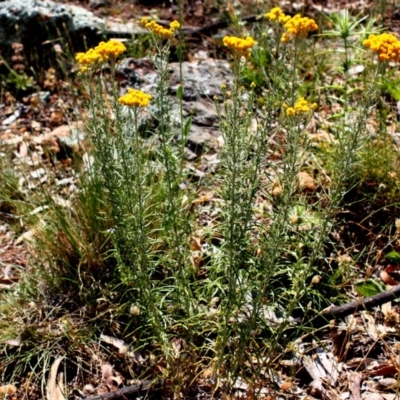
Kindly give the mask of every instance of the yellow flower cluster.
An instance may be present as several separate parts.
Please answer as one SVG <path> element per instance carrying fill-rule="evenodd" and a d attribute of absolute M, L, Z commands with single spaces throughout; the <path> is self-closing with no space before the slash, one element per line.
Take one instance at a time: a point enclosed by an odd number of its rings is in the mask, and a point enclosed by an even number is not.
<path fill-rule="evenodd" d="M 94 50 L 105 60 L 118 57 L 120 55 L 124 52 L 126 51 L 126 46 L 125 48 L 124 44 L 117 40 L 113 39 L 112 39 L 107 42 L 100 42 L 98 46 L 96 46 Z"/>
<path fill-rule="evenodd" d="M 278 21 L 283 24 L 284 24 L 289 21 L 291 17 L 284 14 L 280 7 L 274 7 L 269 12 L 265 14 L 265 17 L 272 21 Z"/>
<path fill-rule="evenodd" d="M 309 31 L 313 31 L 318 29 L 318 26 L 314 20 L 307 17 L 302 17 L 298 14 L 288 20 L 284 25 L 286 32 L 282 35 L 281 42 L 287 42 L 294 38 L 302 38 L 306 37 Z"/>
<path fill-rule="evenodd" d="M 122 43 L 117 40 L 112 39 L 107 42 L 100 42 L 100 44 L 94 48 L 89 49 L 86 53 L 81 52 L 77 54 L 75 58 L 78 63 L 82 65 L 81 72 L 87 71 L 88 67 L 94 64 L 104 62 L 110 59 L 114 59 L 125 51 L 126 47 Z"/>
<path fill-rule="evenodd" d="M 255 43 L 254 39 L 250 36 L 245 39 L 242 39 L 237 37 L 229 36 L 225 36 L 223 39 L 223 44 L 227 47 L 233 50 L 234 56 L 235 57 L 239 58 L 243 56 L 247 59 L 250 55 L 250 50 L 253 46 Z"/>
<path fill-rule="evenodd" d="M 75 56 L 76 61 L 87 69 L 87 66 L 94 64 L 101 61 L 101 56 L 93 49 L 89 49 L 86 53 L 80 52 Z"/>
<path fill-rule="evenodd" d="M 145 107 L 149 105 L 150 101 L 152 98 L 152 96 L 141 91 L 133 89 L 128 89 L 128 92 L 117 100 L 120 104 L 132 107 Z"/>
<path fill-rule="evenodd" d="M 149 21 L 146 17 L 144 17 L 138 22 L 147 29 L 163 39 L 168 39 L 172 37 L 176 31 L 180 28 L 180 24 L 178 21 L 174 21 L 170 23 L 170 28 L 165 28 L 162 26 L 158 24 L 153 20 Z"/>
<path fill-rule="evenodd" d="M 285 104 L 283 104 L 283 106 L 286 110 L 286 115 L 290 117 L 296 115 L 309 113 L 311 110 L 315 110 L 318 106 L 315 102 L 311 104 L 307 102 L 304 97 L 300 97 L 294 105 L 293 107 L 289 107 Z"/>
<path fill-rule="evenodd" d="M 390 33 L 383 33 L 378 35 L 369 35 L 368 39 L 364 40 L 363 45 L 368 48 L 377 53 L 380 61 L 388 61 L 392 60 L 396 62 L 400 60 L 400 42 L 397 37 Z"/>

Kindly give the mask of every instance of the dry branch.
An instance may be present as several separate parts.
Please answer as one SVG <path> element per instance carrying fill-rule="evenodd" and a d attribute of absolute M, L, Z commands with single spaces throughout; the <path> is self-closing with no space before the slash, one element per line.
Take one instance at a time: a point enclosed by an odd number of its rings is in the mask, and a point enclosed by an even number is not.
<path fill-rule="evenodd" d="M 157 384 L 155 388 L 155 382 L 151 380 L 147 380 L 135 385 L 127 386 L 118 390 L 100 394 L 86 398 L 84 400 L 107 400 L 123 398 L 124 399 L 128 398 L 133 399 L 140 397 L 142 398 L 145 394 L 151 391 L 158 391 L 160 386 Z"/>
<path fill-rule="evenodd" d="M 375 307 L 396 299 L 396 298 L 400 297 L 400 283 L 389 290 L 379 294 L 365 298 L 359 299 L 343 305 L 339 306 L 332 307 L 322 311 L 320 315 L 321 315 L 327 319 L 336 319 L 343 318 L 357 311 L 362 310 L 370 310 Z"/>

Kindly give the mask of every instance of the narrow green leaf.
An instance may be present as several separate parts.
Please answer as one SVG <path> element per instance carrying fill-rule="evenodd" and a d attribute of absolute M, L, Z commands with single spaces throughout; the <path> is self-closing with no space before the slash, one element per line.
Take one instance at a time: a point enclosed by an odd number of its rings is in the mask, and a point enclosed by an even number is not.
<path fill-rule="evenodd" d="M 179 85 L 178 88 L 177 92 L 177 96 L 181 101 L 183 98 L 183 89 L 181 85 Z"/>
<path fill-rule="evenodd" d="M 185 138 L 188 136 L 190 129 L 192 121 L 192 117 L 189 117 L 186 122 L 183 130 L 183 134 Z"/>
<path fill-rule="evenodd" d="M 385 255 L 387 260 L 391 262 L 400 264 L 400 253 L 399 253 L 396 251 L 392 251 Z"/>
<path fill-rule="evenodd" d="M 380 293 L 384 291 L 382 287 L 381 283 L 374 279 L 366 279 L 368 280 L 363 280 L 356 282 L 355 287 L 358 294 L 364 297 L 369 297 Z"/>

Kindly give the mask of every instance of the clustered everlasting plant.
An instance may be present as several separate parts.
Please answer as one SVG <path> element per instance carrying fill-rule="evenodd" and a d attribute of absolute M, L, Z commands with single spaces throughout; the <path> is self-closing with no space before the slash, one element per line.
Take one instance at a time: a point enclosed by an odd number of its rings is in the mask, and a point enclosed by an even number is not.
<path fill-rule="evenodd" d="M 307 17 L 303 17 L 299 14 L 297 14 L 293 17 L 287 16 L 283 12 L 279 7 L 275 7 L 269 12 L 265 14 L 265 17 L 272 21 L 277 21 L 283 25 L 286 31 L 282 36 L 281 39 L 282 42 L 287 42 L 295 38 L 304 38 L 307 36 L 308 32 L 318 30 L 318 26 L 313 19 Z"/>
<path fill-rule="evenodd" d="M 185 149 L 191 122 L 185 119 L 182 107 L 184 76 L 178 90 L 180 120 L 173 119 L 169 75 L 170 46 L 182 25 L 177 21 L 171 22 L 168 28 L 144 17 L 139 21 L 150 33 L 155 49 L 151 59 L 158 78 L 151 95 L 133 87 L 121 92 L 114 75 L 119 58 L 127 49 L 119 40 L 110 40 L 75 56 L 81 68 L 79 76 L 87 93 L 87 128 L 91 135 L 93 162 L 89 162 L 86 180 L 82 177 L 81 197 L 92 193 L 98 208 L 93 212 L 105 238 L 96 255 L 109 261 L 111 282 L 107 289 L 97 288 L 81 264 L 70 272 L 80 291 L 88 291 L 95 304 L 99 299 L 114 305 L 111 312 L 118 335 L 123 331 L 136 349 L 146 355 L 148 369 L 141 365 L 129 370 L 135 380 L 159 370 L 177 398 L 199 378 L 211 381 L 215 390 L 222 388 L 229 393 L 240 378 L 247 382 L 256 397 L 278 352 L 285 353 L 290 338 L 287 328 L 302 329 L 291 319 L 294 313 L 304 316 L 304 325 L 328 303 L 316 286 L 320 281 L 328 280 L 332 271 L 324 247 L 333 229 L 334 217 L 349 187 L 353 188 L 361 150 L 368 139 L 366 124 L 375 96 L 375 80 L 365 79 L 363 90 L 350 90 L 351 77 L 348 72 L 351 60 L 348 27 L 338 16 L 331 35 L 343 39 L 343 70 L 339 71 L 342 109 L 329 127 L 331 139 L 326 145 L 328 155 L 322 162 L 312 141 L 309 124 L 323 99 L 318 97 L 324 86 L 316 90 L 304 83 L 300 66 L 310 48 L 308 34 L 319 29 L 314 20 L 300 15 L 286 16 L 278 6 L 264 15 L 272 24 L 272 34 L 227 36 L 221 41 L 232 57 L 233 80 L 221 85 L 221 97 L 214 98 L 223 145 L 219 152 L 218 172 L 206 178 L 214 185 L 219 206 L 209 227 L 199 226 L 193 196 L 201 188 L 191 181 L 186 168 Z M 371 34 L 362 44 L 378 55 L 378 67 L 400 59 L 400 43 L 393 34 L 384 33 L 379 35 Z M 329 181 L 322 178 L 305 189 L 300 177 L 329 161 L 333 164 Z M 262 78 L 262 85 L 248 79 L 256 64 Z M 194 261 L 194 252 L 202 254 L 200 262 Z M 155 123 L 148 124 L 149 114 Z M 111 68 L 101 68 L 107 62 Z"/>
<path fill-rule="evenodd" d="M 145 17 L 140 20 L 140 24 L 144 26 L 145 28 L 149 30 L 163 39 L 170 39 L 174 34 L 180 27 L 180 25 L 178 21 L 174 21 L 170 23 L 170 28 L 165 28 L 162 26 L 158 24 L 153 20 L 149 20 Z"/>
<path fill-rule="evenodd" d="M 76 56 L 76 61 L 82 65 L 81 72 L 87 72 L 88 67 L 111 60 L 115 59 L 124 52 L 126 51 L 126 47 L 118 40 L 111 40 L 107 42 L 100 42 L 100 44 L 94 48 L 89 50 L 85 53 L 78 53 Z"/>
<path fill-rule="evenodd" d="M 230 48 L 233 52 L 234 57 L 242 57 L 248 58 L 250 55 L 250 51 L 253 46 L 254 46 L 255 42 L 253 38 L 248 36 L 245 40 L 237 37 L 227 36 L 223 38 L 223 43 L 226 47 Z"/>
<path fill-rule="evenodd" d="M 363 41 L 363 45 L 368 48 L 377 53 L 380 61 L 393 61 L 398 62 L 400 59 L 400 42 L 394 34 L 388 33 L 384 33 L 377 35 L 370 35 L 367 39 Z"/>
<path fill-rule="evenodd" d="M 286 109 L 286 115 L 289 116 L 293 116 L 297 114 L 305 114 L 317 109 L 318 105 L 315 103 L 310 104 L 304 97 L 300 97 L 296 102 L 293 107 L 289 107 L 286 103 L 283 104 L 283 108 Z"/>
<path fill-rule="evenodd" d="M 298 14 L 288 20 L 284 25 L 287 32 L 281 38 L 282 42 L 286 42 L 294 38 L 305 38 L 310 31 L 314 31 L 318 29 L 318 25 L 316 24 L 314 20 L 306 17 L 302 17 Z"/>
<path fill-rule="evenodd" d="M 277 7 L 276 7 L 272 9 L 267 13 L 266 12 L 265 17 L 269 19 L 271 21 L 277 21 L 282 24 L 284 24 L 290 20 L 292 18 L 291 17 L 284 14 L 281 8 Z"/>
<path fill-rule="evenodd" d="M 118 99 L 119 103 L 120 103 L 127 106 L 136 107 L 144 107 L 148 106 L 152 98 L 152 96 L 141 91 L 133 89 L 128 89 L 128 93 L 123 96 L 122 96 Z"/>

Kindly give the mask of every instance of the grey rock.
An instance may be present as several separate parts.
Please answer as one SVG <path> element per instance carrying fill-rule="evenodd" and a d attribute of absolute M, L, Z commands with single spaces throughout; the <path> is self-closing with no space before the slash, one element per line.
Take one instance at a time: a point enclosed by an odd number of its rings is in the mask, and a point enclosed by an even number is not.
<path fill-rule="evenodd" d="M 124 58 L 118 65 L 116 69 L 116 76 L 121 85 L 121 86 L 125 86 L 133 88 L 138 87 L 143 84 L 144 84 L 144 80 L 136 70 L 136 66 L 137 64 L 135 59 L 131 58 Z"/>
<path fill-rule="evenodd" d="M 217 113 L 215 109 L 215 105 L 213 101 L 203 100 L 204 101 L 190 102 L 185 102 L 184 107 L 185 111 L 187 111 L 189 115 L 192 115 L 193 123 L 200 126 L 213 126 L 216 122 L 218 118 Z"/>
<path fill-rule="evenodd" d="M 198 125 L 192 124 L 188 137 L 187 143 L 187 147 L 194 153 L 198 155 L 201 155 L 207 147 L 211 147 L 212 141 L 212 136 L 209 129 L 201 127 L 196 126 Z"/>
<path fill-rule="evenodd" d="M 67 125 L 62 125 L 36 139 L 35 142 L 43 147 L 50 154 L 56 155 L 59 160 L 67 158 L 72 156 L 72 154 L 76 153 L 81 149 L 81 144 L 85 138 L 84 124 L 80 121 Z"/>
<path fill-rule="evenodd" d="M 184 78 L 184 100 L 191 101 L 206 97 L 211 98 L 221 95 L 221 84 L 232 81 L 233 77 L 231 68 L 228 61 L 208 58 L 209 59 L 190 62 L 183 62 L 182 71 Z M 176 93 L 180 84 L 179 67 L 179 63 L 171 63 L 171 90 Z"/>
<path fill-rule="evenodd" d="M 118 80 L 121 80 L 121 87 L 141 89 L 154 95 L 156 86 L 157 75 L 153 68 L 153 62 L 148 58 L 143 58 L 139 59 L 131 58 L 126 58 L 118 65 L 116 71 Z"/>
<path fill-rule="evenodd" d="M 90 0 L 88 6 L 93 9 L 97 9 L 102 7 L 106 7 L 110 5 L 110 1 L 108 0 Z"/>
<path fill-rule="evenodd" d="M 24 52 L 30 65 L 46 67 L 49 60 L 49 56 L 53 51 L 53 45 L 57 43 L 63 46 L 71 43 L 74 51 L 84 50 L 85 45 L 91 46 L 99 43 L 101 31 L 105 29 L 105 22 L 100 18 L 95 17 L 94 14 L 78 6 L 61 4 L 48 0 L 10 0 L 0 3 L 0 47 L 4 51 L 3 56 L 11 55 L 11 43 L 18 42 L 24 45 Z"/>
<path fill-rule="evenodd" d="M 205 98 L 212 100 L 214 96 L 221 97 L 221 85 L 229 83 L 233 80 L 233 76 L 231 68 L 227 61 L 208 58 L 209 59 L 189 62 L 183 62 L 182 71 L 184 78 L 183 100 L 188 101 L 196 101 Z M 153 68 L 152 62 L 149 58 L 137 59 L 129 58 L 124 64 L 125 74 L 128 72 L 126 68 L 134 69 L 137 74 L 143 79 L 143 85 L 139 88 L 150 93 L 154 93 L 156 86 L 157 75 Z M 180 85 L 179 62 L 170 63 L 170 94 L 175 96 Z"/>
<path fill-rule="evenodd" d="M 188 62 L 183 62 L 182 68 L 184 77 L 183 108 L 185 118 L 191 117 L 192 122 L 187 141 L 188 156 L 192 159 L 210 148 L 217 149 L 219 145 L 217 139 L 219 135 L 218 126 L 218 117 L 215 110 L 214 97 L 221 98 L 221 84 L 229 84 L 233 79 L 232 71 L 228 62 L 221 60 L 207 59 Z M 122 61 L 116 70 L 126 88 L 131 87 L 142 90 L 156 97 L 157 75 L 149 58 L 137 59 L 130 58 Z M 169 93 L 172 105 L 172 109 L 168 115 L 173 126 L 180 132 L 180 112 L 179 103 L 176 94 L 180 84 L 179 73 L 179 63 L 170 63 L 170 88 Z M 154 119 L 158 112 L 154 102 L 149 106 L 149 111 L 144 120 L 144 124 L 148 127 L 153 127 L 157 125 Z M 178 132 L 177 138 L 181 137 Z"/>

